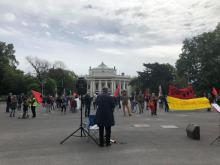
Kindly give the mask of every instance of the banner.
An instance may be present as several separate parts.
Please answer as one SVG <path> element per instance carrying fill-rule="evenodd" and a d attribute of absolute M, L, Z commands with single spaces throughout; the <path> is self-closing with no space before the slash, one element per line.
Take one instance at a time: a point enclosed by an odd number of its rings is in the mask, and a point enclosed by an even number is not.
<path fill-rule="evenodd" d="M 167 99 L 170 111 L 171 110 L 198 110 L 211 108 L 211 106 L 209 101 L 206 97 L 191 99 L 180 99 L 168 96 L 167 95 Z"/>
<path fill-rule="evenodd" d="M 181 99 L 190 99 L 194 98 L 194 92 L 192 86 L 186 87 L 188 88 L 183 88 L 179 89 L 174 86 L 170 85 L 169 86 L 169 92 L 168 94 L 169 96 Z"/>
<path fill-rule="evenodd" d="M 32 93 L 35 98 L 40 105 L 42 102 L 42 97 L 41 93 L 40 93 L 36 91 L 32 90 Z"/>

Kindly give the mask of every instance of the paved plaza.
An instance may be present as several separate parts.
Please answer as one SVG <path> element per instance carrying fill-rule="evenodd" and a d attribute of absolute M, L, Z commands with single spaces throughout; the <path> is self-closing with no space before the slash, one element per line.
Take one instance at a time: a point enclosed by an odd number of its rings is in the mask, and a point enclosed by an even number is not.
<path fill-rule="evenodd" d="M 194 164 L 199 165 L 216 165 L 220 164 L 220 142 L 216 142 L 211 147 L 210 144 L 218 135 L 218 116 L 217 112 L 198 111 L 176 112 L 172 112 L 166 113 L 160 110 L 157 117 L 151 117 L 149 113 L 145 111 L 143 115 L 133 114 L 132 117 L 124 117 L 121 110 L 115 110 L 115 116 L 116 124 L 112 129 L 112 137 L 118 142 L 110 147 L 101 148 L 87 138 L 72 137 L 66 141 L 62 146 L 59 142 L 79 127 L 80 117 L 80 113 L 72 113 L 68 111 L 65 115 L 61 115 L 60 111 L 54 111 L 49 114 L 38 111 L 36 119 L 25 119 L 11 118 L 5 112 L 5 105 L 0 103 L 0 165 L 112 165 L 110 164 L 119 165 L 182 165 Z M 187 138 L 185 129 L 188 123 L 194 123 L 200 125 L 201 136 L 201 140 L 198 141 Z"/>

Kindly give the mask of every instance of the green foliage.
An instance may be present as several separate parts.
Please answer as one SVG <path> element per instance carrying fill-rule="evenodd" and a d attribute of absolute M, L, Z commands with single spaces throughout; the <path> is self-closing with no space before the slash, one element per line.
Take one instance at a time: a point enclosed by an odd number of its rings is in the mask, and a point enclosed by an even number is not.
<path fill-rule="evenodd" d="M 38 83 L 30 83 L 27 87 L 28 90 L 27 91 L 35 90 L 36 91 L 41 93 L 41 91 L 40 84 Z"/>
<path fill-rule="evenodd" d="M 49 77 L 55 80 L 55 81 L 57 85 L 57 91 L 58 95 L 62 95 L 64 91 L 65 90 L 68 95 L 69 91 L 74 91 L 75 89 L 76 77 L 75 73 L 68 70 L 65 70 L 60 68 L 52 69 L 54 68 L 50 69 L 48 73 L 48 77 Z"/>
<path fill-rule="evenodd" d="M 177 72 L 180 77 L 183 77 L 188 80 L 188 82 L 192 83 L 197 92 L 197 93 L 210 92 L 213 86 L 217 87 L 219 90 L 220 86 L 220 81 L 219 83 L 220 77 L 220 73 L 219 75 L 220 69 L 220 23 L 213 32 L 204 33 L 193 38 L 184 40 L 183 45 L 182 52 L 179 59 L 176 63 Z"/>
<path fill-rule="evenodd" d="M 162 88 L 164 93 L 167 93 L 167 89 L 169 84 L 174 80 L 175 74 L 175 68 L 169 64 L 165 64 L 153 63 L 154 64 L 149 63 L 147 64 L 143 64 L 145 68 L 146 69 L 142 72 L 138 72 L 138 77 L 134 79 L 131 81 L 131 85 L 136 88 L 135 89 L 136 91 L 139 87 L 140 90 L 150 89 L 151 92 L 158 93 L 160 84 Z"/>
<path fill-rule="evenodd" d="M 45 87 L 44 95 L 51 95 L 55 96 L 56 92 L 56 86 L 57 88 L 56 83 L 56 81 L 54 79 L 50 78 L 49 78 L 46 80 Z"/>

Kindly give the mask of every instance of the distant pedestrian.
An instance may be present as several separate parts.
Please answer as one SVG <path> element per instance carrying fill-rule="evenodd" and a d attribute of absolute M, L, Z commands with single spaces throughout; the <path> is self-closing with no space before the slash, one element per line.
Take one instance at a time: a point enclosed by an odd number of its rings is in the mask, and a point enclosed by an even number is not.
<path fill-rule="evenodd" d="M 87 93 L 84 98 L 85 106 L 85 117 L 89 117 L 90 114 L 91 104 L 92 99 L 88 93 Z"/>
<path fill-rule="evenodd" d="M 155 115 L 157 115 L 157 103 L 158 99 L 155 94 L 156 93 L 152 93 L 152 96 L 151 96 L 153 100 L 155 108 Z"/>
<path fill-rule="evenodd" d="M 18 105 L 17 108 L 19 112 L 21 110 L 22 100 L 22 96 L 20 95 L 17 96 Z"/>
<path fill-rule="evenodd" d="M 68 105 L 68 100 L 66 96 L 63 96 L 61 102 L 61 112 L 67 113 L 66 112 L 67 107 Z"/>
<path fill-rule="evenodd" d="M 23 101 L 23 112 L 22 119 L 28 118 L 29 116 L 28 115 L 29 101 L 27 97 L 28 96 L 24 96 Z"/>
<path fill-rule="evenodd" d="M 151 112 L 151 116 L 156 115 L 156 109 L 154 101 L 152 97 L 151 97 L 148 103 L 148 108 L 149 108 Z"/>
<path fill-rule="evenodd" d="M 73 96 L 70 100 L 70 108 L 71 112 L 74 112 L 72 113 L 76 112 L 77 103 L 74 97 Z"/>
<path fill-rule="evenodd" d="M 134 114 L 136 107 L 135 97 L 134 93 L 132 93 L 129 99 L 130 99 L 131 110 Z"/>
<path fill-rule="evenodd" d="M 110 146 L 111 145 L 110 141 L 111 133 L 111 127 L 115 124 L 114 117 L 113 113 L 114 109 L 115 106 L 114 101 L 112 97 L 108 95 L 108 88 L 103 88 L 103 93 L 99 95 L 98 94 L 97 101 L 97 110 L 96 115 L 95 122 L 99 127 L 99 144 L 101 147 L 104 146 L 104 128 L 105 130 L 105 140 L 106 146 Z"/>
<path fill-rule="evenodd" d="M 15 113 L 17 106 L 17 99 L 16 95 L 13 95 L 11 98 L 11 110 L 10 117 L 15 117 Z"/>
<path fill-rule="evenodd" d="M 169 112 L 169 107 L 166 95 L 164 98 L 163 96 L 164 101 L 162 102 L 164 102 L 165 112 Z"/>
<path fill-rule="evenodd" d="M 96 102 L 97 96 L 98 95 L 94 94 L 92 99 L 93 105 L 94 110 L 96 110 L 96 107 L 97 103 Z"/>
<path fill-rule="evenodd" d="M 209 93 L 208 94 L 208 99 L 210 103 L 211 104 L 215 102 L 215 96 L 213 94 Z M 210 112 L 211 110 L 211 108 L 208 108 L 207 111 Z"/>
<path fill-rule="evenodd" d="M 135 99 L 136 99 L 138 105 L 139 113 L 140 114 L 144 113 L 143 112 L 144 106 L 144 97 L 141 91 L 140 90 L 139 94 L 137 94 Z"/>
<path fill-rule="evenodd" d="M 11 101 L 12 93 L 9 93 L 9 94 L 6 100 L 6 113 L 9 113 L 10 111 L 11 105 Z"/>
<path fill-rule="evenodd" d="M 33 95 L 30 100 L 31 108 L 32 114 L 32 118 L 36 118 L 36 108 L 38 104 L 36 99 Z"/>
<path fill-rule="evenodd" d="M 128 99 L 127 91 L 124 90 L 122 93 L 121 99 L 122 101 L 122 107 L 124 114 L 125 117 L 126 115 L 126 110 L 127 108 L 128 115 L 131 116 L 131 112 L 128 104 L 129 97 Z"/>

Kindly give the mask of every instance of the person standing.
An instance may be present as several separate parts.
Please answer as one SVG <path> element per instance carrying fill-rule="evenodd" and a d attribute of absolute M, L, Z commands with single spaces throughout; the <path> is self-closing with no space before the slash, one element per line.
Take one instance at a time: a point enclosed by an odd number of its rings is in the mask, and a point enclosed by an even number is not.
<path fill-rule="evenodd" d="M 127 95 L 127 91 L 124 90 L 122 93 L 122 98 L 121 96 L 122 102 L 122 109 L 123 107 L 124 116 L 126 116 L 126 112 L 125 107 L 127 109 L 129 117 L 130 115 L 131 117 L 130 107 L 129 109 L 128 103 L 128 99 L 129 99 Z"/>
<path fill-rule="evenodd" d="M 36 99 L 33 95 L 30 101 L 31 105 L 32 117 L 32 118 L 36 118 L 36 107 L 38 104 Z"/>
<path fill-rule="evenodd" d="M 135 96 L 133 92 L 132 93 L 129 99 L 130 99 L 131 110 L 134 114 L 135 110 L 135 106 L 136 106 L 135 100 Z"/>
<path fill-rule="evenodd" d="M 28 118 L 28 113 L 29 101 L 27 97 L 28 96 L 24 96 L 23 101 L 23 112 L 22 119 Z"/>
<path fill-rule="evenodd" d="M 113 98 L 109 95 L 108 94 L 108 88 L 103 88 L 103 93 L 99 95 L 98 96 L 96 102 L 97 100 L 97 110 L 95 118 L 95 122 L 99 127 L 99 144 L 102 148 L 104 145 L 104 128 L 105 130 L 105 135 L 106 139 L 105 140 L 106 146 L 110 146 L 111 145 L 110 141 L 111 133 L 111 128 L 114 124 L 115 126 L 114 116 L 113 114 L 115 106 Z"/>
<path fill-rule="evenodd" d="M 92 99 L 93 105 L 94 110 L 96 110 L 96 102 L 97 96 L 98 95 L 94 94 Z"/>
<path fill-rule="evenodd" d="M 85 95 L 84 101 L 85 99 L 85 117 L 89 117 L 90 113 L 91 103 L 92 99 L 88 93 Z"/>
<path fill-rule="evenodd" d="M 164 96 L 164 102 L 165 112 L 169 112 L 169 104 L 168 106 L 167 96 Z"/>
<path fill-rule="evenodd" d="M 70 111 L 73 113 L 77 112 L 76 111 L 77 104 L 74 96 L 70 99 Z"/>
<path fill-rule="evenodd" d="M 155 104 L 153 98 L 154 97 L 150 97 L 150 99 L 148 103 L 148 108 L 149 108 L 151 112 L 151 116 L 156 115 L 156 109 Z"/>
<path fill-rule="evenodd" d="M 12 93 L 9 93 L 9 94 L 6 100 L 6 105 L 7 103 L 6 108 L 6 113 L 9 113 L 10 111 L 11 105 L 11 101 Z"/>
<path fill-rule="evenodd" d="M 155 94 L 156 93 L 152 93 L 152 99 L 154 103 L 155 111 L 154 110 L 154 115 L 157 115 L 157 103 L 158 99 Z"/>
<path fill-rule="evenodd" d="M 10 117 L 15 117 L 15 111 L 17 107 L 17 99 L 16 95 L 13 95 L 11 98 L 11 110 Z"/>
<path fill-rule="evenodd" d="M 64 112 L 65 115 L 66 111 L 68 105 L 68 101 L 67 97 L 63 95 L 61 105 L 61 112 Z"/>
<path fill-rule="evenodd" d="M 19 112 L 21 110 L 22 100 L 22 96 L 20 95 L 17 96 L 18 107 L 17 108 Z"/>
<path fill-rule="evenodd" d="M 144 106 L 143 108 L 144 102 L 144 98 L 142 93 L 141 92 L 140 90 L 139 94 L 136 95 L 136 100 L 138 104 L 139 114 L 142 114 L 143 112 L 143 110 Z"/>

